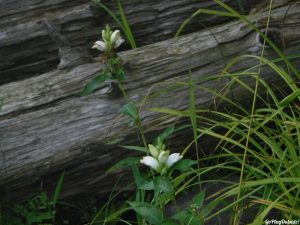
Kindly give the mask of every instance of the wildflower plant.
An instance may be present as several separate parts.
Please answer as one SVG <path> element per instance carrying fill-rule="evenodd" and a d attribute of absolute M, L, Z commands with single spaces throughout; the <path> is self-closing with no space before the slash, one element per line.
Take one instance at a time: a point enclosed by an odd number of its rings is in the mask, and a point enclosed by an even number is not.
<path fill-rule="evenodd" d="M 121 89 L 121 83 L 125 78 L 125 71 L 123 67 L 122 68 L 122 63 L 121 59 L 117 56 L 116 51 L 117 49 L 124 41 L 119 30 L 112 30 L 108 24 L 102 32 L 102 40 L 97 40 L 91 48 L 96 49 L 102 52 L 101 57 L 100 56 L 101 61 L 104 65 L 104 67 L 100 73 L 95 77 L 86 85 L 80 95 L 86 95 L 90 94 L 98 88 L 104 81 L 109 80 L 114 80 L 117 84 L 119 89 Z M 112 87 L 112 82 L 110 82 L 110 87 Z M 122 90 L 123 94 L 124 96 L 124 92 Z"/>
<path fill-rule="evenodd" d="M 166 145 L 166 140 L 174 133 L 186 127 L 180 127 L 176 129 L 174 125 L 173 126 L 166 128 L 152 143 L 147 145 L 147 147 L 133 146 L 122 146 L 126 149 L 144 153 L 147 156 L 137 157 L 132 157 L 126 158 L 118 162 L 112 167 L 109 169 L 108 173 L 125 168 L 130 168 L 132 171 L 136 187 L 136 196 L 127 201 L 130 207 L 125 210 L 133 210 L 136 212 L 138 224 L 151 224 L 155 225 L 170 224 L 179 224 L 175 221 L 180 221 L 184 223 L 187 221 L 193 221 L 189 224 L 196 225 L 200 224 L 198 219 L 194 217 L 193 211 L 181 211 L 177 213 L 171 218 L 166 215 L 165 208 L 168 203 L 176 201 L 176 195 L 182 191 L 181 185 L 185 185 L 184 178 L 190 175 L 193 171 L 192 167 L 197 164 L 197 162 L 189 159 L 184 159 L 180 153 L 172 153 L 171 155 Z M 150 170 L 140 167 L 142 163 L 152 169 Z M 178 173 L 173 172 L 178 171 Z"/>

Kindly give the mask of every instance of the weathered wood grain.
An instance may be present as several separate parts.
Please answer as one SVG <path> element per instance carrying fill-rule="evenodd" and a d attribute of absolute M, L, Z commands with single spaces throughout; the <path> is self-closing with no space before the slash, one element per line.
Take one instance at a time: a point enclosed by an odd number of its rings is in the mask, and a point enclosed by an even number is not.
<path fill-rule="evenodd" d="M 68 42 L 70 46 L 79 47 L 94 54 L 90 49 L 94 41 L 96 41 L 101 34 L 101 30 L 107 22 L 117 28 L 116 23 L 102 10 L 98 7 L 92 4 L 90 0 L 78 0 L 74 1 L 66 0 L 57 0 L 53 1 L 49 0 L 42 1 L 38 0 L 19 1 L 11 0 L 2 0 L 0 3 L 0 84 L 39 75 L 50 71 L 56 68 L 60 60 L 59 54 L 60 44 L 51 38 L 51 34 L 44 26 L 42 20 L 48 20 Z M 168 0 L 164 1 L 156 0 L 122 0 L 128 19 L 133 29 L 138 46 L 144 45 L 167 39 L 173 37 L 181 23 L 198 8 L 207 8 L 212 9 L 217 8 L 216 4 L 212 1 L 204 0 Z M 193 21 L 187 28 L 186 32 L 194 31 L 226 21 L 229 18 L 215 17 L 201 17 L 201 20 Z M 115 1 L 103 1 L 117 16 L 118 12 Z M 256 0 L 246 4 L 248 10 L 259 1 Z M 236 7 L 236 0 L 230 0 L 229 3 Z"/>
<path fill-rule="evenodd" d="M 131 153 L 122 149 L 117 145 L 134 144 L 138 143 L 135 129 L 127 126 L 127 118 L 120 117 L 118 111 L 125 103 L 124 99 L 107 97 L 103 88 L 91 95 L 83 97 L 74 96 L 101 68 L 101 64 L 95 62 L 80 65 L 67 70 L 57 70 L 35 77 L 1 86 L 0 96 L 5 101 L 0 117 L 0 189 L 12 198 L 22 197 L 35 193 L 42 179 L 45 187 L 54 180 L 50 175 L 58 175 L 62 170 L 66 170 L 66 179 L 64 189 L 64 195 L 71 195 L 91 191 L 102 193 L 109 192 L 116 179 L 105 175 L 105 171 L 113 163 Z M 183 81 L 187 79 L 188 70 L 192 69 L 194 79 L 203 79 L 211 74 L 218 74 L 227 62 L 233 57 L 243 54 L 260 54 L 261 49 L 257 42 L 256 33 L 243 22 L 235 21 L 211 29 L 164 41 L 132 50 L 123 52 L 119 54 L 125 64 L 127 71 L 125 87 L 131 100 L 139 103 L 150 90 L 153 98 L 148 98 L 141 112 L 146 134 L 148 138 L 158 131 L 176 119 L 167 118 L 145 109 L 152 107 L 167 107 L 179 109 L 186 109 L 188 104 L 188 92 L 185 88 L 180 86 L 170 91 L 160 93 L 162 87 L 168 87 L 176 81 Z M 299 17 L 300 4 L 297 2 L 283 5 L 272 11 L 271 28 L 281 34 L 285 41 L 286 53 L 299 53 L 300 40 Z M 197 92 L 197 105 L 201 108 L 213 107 L 215 98 L 204 90 Z M 280 84 L 280 79 L 271 70 L 264 68 L 262 76 L 272 84 Z M 264 27 L 267 20 L 267 11 L 250 17 L 258 27 Z M 199 83 L 204 87 L 220 89 L 227 81 L 225 78 L 218 81 L 203 81 Z M 237 100 L 247 100 L 249 94 L 238 87 L 234 87 L 232 95 Z M 247 68 L 258 63 L 249 60 L 238 65 L 235 69 Z M 266 49 L 266 55 L 271 58 L 277 57 L 274 51 Z M 299 59 L 296 63 L 299 69 L 300 64 Z M 255 82 L 249 78 L 249 83 Z"/>

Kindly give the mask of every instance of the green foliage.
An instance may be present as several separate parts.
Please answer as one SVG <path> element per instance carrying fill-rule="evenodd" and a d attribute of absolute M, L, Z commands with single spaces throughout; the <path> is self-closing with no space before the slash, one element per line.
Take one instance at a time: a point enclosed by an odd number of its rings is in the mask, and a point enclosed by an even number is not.
<path fill-rule="evenodd" d="M 195 214 L 190 210 L 183 210 L 179 212 L 173 216 L 174 219 L 178 221 L 181 221 L 183 225 L 184 224 L 197 225 L 201 225 L 204 223 L 200 220 L 202 219 L 197 218 Z"/>
<path fill-rule="evenodd" d="M 146 203 L 142 202 L 134 202 L 130 201 L 129 204 L 135 212 L 144 218 L 145 218 L 145 220 L 151 224 L 155 225 L 159 225 L 163 224 L 164 218 L 163 212 L 157 207 L 151 204 Z"/>
<path fill-rule="evenodd" d="M 88 83 L 85 86 L 83 90 L 83 91 L 79 94 L 83 96 L 88 95 L 92 93 L 103 84 L 103 82 L 110 79 L 115 80 L 122 82 L 125 78 L 125 72 L 121 65 L 121 62 L 119 58 L 114 56 L 110 56 L 113 58 L 109 58 L 106 63 L 104 69 L 95 77 Z"/>
<path fill-rule="evenodd" d="M 131 102 L 129 102 L 129 103 L 123 106 L 120 110 L 121 113 L 129 117 L 130 120 L 129 123 L 130 126 L 137 126 L 139 122 L 139 115 L 138 110 L 135 105 Z"/>
<path fill-rule="evenodd" d="M 42 192 L 40 195 L 34 198 L 24 205 L 17 204 L 14 207 L 11 214 L 4 214 L 4 223 L 8 225 L 21 225 L 25 224 L 32 225 L 36 224 L 36 223 L 45 225 L 48 224 L 52 224 L 52 221 L 54 217 L 55 211 L 53 210 L 53 206 L 52 202 L 48 198 L 45 192 Z"/>
<path fill-rule="evenodd" d="M 108 76 L 104 73 L 103 72 L 101 73 L 92 79 L 92 81 L 91 81 L 86 85 L 81 93 L 82 96 L 88 95 L 95 91 L 104 81 L 108 79 Z"/>
<path fill-rule="evenodd" d="M 107 171 L 107 173 L 111 173 L 124 168 L 132 167 L 134 165 L 138 164 L 140 162 L 140 158 L 134 157 L 129 157 L 124 159 L 123 159 L 119 161 Z"/>
<path fill-rule="evenodd" d="M 148 153 L 148 149 L 144 147 L 136 146 L 120 146 L 126 149 L 140 152 L 147 153 Z"/>
<path fill-rule="evenodd" d="M 164 143 L 167 139 L 168 138 L 176 131 L 175 129 L 175 125 L 173 125 L 169 127 L 164 130 L 159 136 L 154 139 L 153 144 L 155 146 L 159 149 L 161 149 L 162 148 Z"/>
<path fill-rule="evenodd" d="M 1 224 L 10 225 L 34 225 L 38 224 L 43 225 L 50 225 L 55 223 L 56 205 L 61 191 L 62 185 L 64 178 L 64 174 L 63 172 L 56 186 L 54 195 L 52 199 L 49 199 L 47 195 L 44 191 L 37 196 L 27 202 L 23 204 L 16 204 L 12 207 L 6 206 L 8 207 L 3 209 L 3 214 L 1 220 Z"/>
<path fill-rule="evenodd" d="M 184 172 L 189 171 L 192 167 L 193 166 L 198 164 L 197 161 L 196 161 L 189 159 L 181 159 L 181 160 L 174 164 L 170 169 L 170 171 L 178 170 L 182 172 Z"/>

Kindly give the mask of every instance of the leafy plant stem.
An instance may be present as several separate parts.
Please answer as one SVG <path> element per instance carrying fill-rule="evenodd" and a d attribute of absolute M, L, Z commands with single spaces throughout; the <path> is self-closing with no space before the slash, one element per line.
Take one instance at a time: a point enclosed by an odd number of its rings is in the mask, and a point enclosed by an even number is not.
<path fill-rule="evenodd" d="M 146 149 L 147 147 L 147 142 L 144 134 L 144 130 L 142 124 L 140 116 L 140 111 L 138 111 L 137 126 L 138 132 L 140 133 L 143 144 Z M 126 102 L 129 103 L 131 102 L 127 94 L 121 81 L 119 83 L 119 87 Z"/>

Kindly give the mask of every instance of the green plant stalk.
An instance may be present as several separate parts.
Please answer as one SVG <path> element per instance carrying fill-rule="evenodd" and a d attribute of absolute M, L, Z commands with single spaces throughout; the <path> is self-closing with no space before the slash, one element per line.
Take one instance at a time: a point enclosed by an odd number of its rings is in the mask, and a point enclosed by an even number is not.
<path fill-rule="evenodd" d="M 64 181 L 65 171 L 61 174 L 61 175 L 57 185 L 56 186 L 54 196 L 52 201 L 53 207 L 53 212 L 54 210 L 53 217 L 53 224 L 55 224 L 56 205 L 58 199 L 61 192 L 63 181 Z"/>
<path fill-rule="evenodd" d="M 215 213 L 211 215 L 206 217 L 205 220 L 206 221 L 207 221 L 218 215 L 223 212 L 229 209 L 235 205 L 236 205 L 242 201 L 243 200 L 250 196 L 254 193 L 260 190 L 263 186 L 259 186 L 259 187 L 255 189 L 246 195 L 238 199 L 234 202 L 228 205 L 222 209 Z"/>
<path fill-rule="evenodd" d="M 143 127 L 141 122 L 140 115 L 138 117 L 138 124 L 137 124 L 139 132 L 141 136 L 144 147 L 147 148 L 147 143 L 144 133 Z"/>
<path fill-rule="evenodd" d="M 136 48 L 137 46 L 131 29 L 128 21 L 126 17 L 125 12 L 120 0 L 117 0 L 118 6 L 119 11 L 121 16 L 122 22 L 122 26 L 123 24 L 124 29 L 123 29 L 130 44 L 132 48 Z"/>
<path fill-rule="evenodd" d="M 247 136 L 246 141 L 246 145 L 244 152 L 243 159 L 240 176 L 239 187 L 238 185 L 239 189 L 237 196 L 238 201 L 239 200 L 242 192 L 242 184 L 244 177 L 244 173 L 246 161 L 247 152 L 249 144 L 249 141 L 252 130 L 253 116 L 255 112 L 256 104 L 256 98 L 258 93 L 259 79 L 260 81 L 261 66 L 259 66 L 258 71 L 256 78 L 254 93 L 251 110 L 250 118 L 250 122 Z M 266 29 L 266 35 L 268 31 L 270 21 L 272 6 L 272 2 L 273 0 L 270 1 L 270 2 L 267 20 Z M 234 225 L 238 225 L 239 223 L 240 218 L 241 214 L 239 213 L 235 213 L 234 216 L 233 223 Z M 261 55 L 260 65 L 262 65 L 264 52 L 266 41 L 266 39 L 264 39 Z M 235 210 L 237 212 L 239 212 L 239 206 L 237 203 Z M 267 35 L 263 36 L 267 37 Z"/>
<path fill-rule="evenodd" d="M 143 128 L 140 117 L 140 113 L 138 110 L 137 128 L 141 136 L 144 147 L 147 148 L 147 142 L 145 137 Z M 126 102 L 129 103 L 130 103 L 129 97 L 128 96 L 121 81 L 119 81 L 119 87 Z"/>
<path fill-rule="evenodd" d="M 198 143 L 197 124 L 196 107 L 195 94 L 194 85 L 193 83 L 192 72 L 190 68 L 189 73 L 189 95 L 190 99 L 189 104 L 189 108 L 190 120 L 192 124 L 195 147 L 196 153 L 198 170 L 200 170 L 199 159 L 199 150 Z M 201 190 L 201 186 L 200 182 L 201 180 L 200 176 L 198 176 L 199 185 L 199 189 Z"/>
<path fill-rule="evenodd" d="M 116 188 L 118 183 L 120 179 L 121 178 L 119 178 L 116 183 L 115 183 L 111 193 L 110 194 L 109 199 L 106 203 L 97 213 L 94 217 L 92 221 L 88 224 L 91 225 L 92 225 L 98 222 L 97 221 L 98 218 L 101 214 L 104 209 L 105 209 L 105 214 L 106 216 L 107 212 L 110 202 L 120 193 L 116 193 L 113 197 L 112 193 L 113 195 L 115 188 Z"/>

